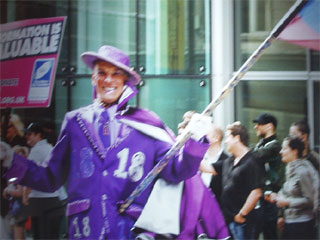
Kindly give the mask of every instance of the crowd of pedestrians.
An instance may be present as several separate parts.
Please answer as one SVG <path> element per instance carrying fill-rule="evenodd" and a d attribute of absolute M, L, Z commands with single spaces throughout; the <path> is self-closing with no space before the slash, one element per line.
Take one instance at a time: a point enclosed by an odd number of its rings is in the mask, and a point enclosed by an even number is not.
<path fill-rule="evenodd" d="M 276 137 L 277 120 L 272 114 L 264 113 L 253 120 L 256 133 L 260 140 L 252 150 L 247 147 L 248 137 L 248 131 L 241 123 L 235 122 L 227 127 L 225 140 L 226 148 L 231 156 L 220 162 L 215 161 L 213 156 L 210 163 L 207 158 L 210 152 L 208 151 L 200 166 L 200 170 L 204 173 L 211 173 L 213 182 L 217 176 L 222 175 L 221 186 L 222 190 L 220 204 L 231 234 L 234 239 L 318 239 L 319 223 L 319 198 L 320 194 L 319 179 L 319 169 L 320 157 L 315 151 L 311 151 L 309 145 L 309 135 L 310 131 L 307 122 L 303 121 L 292 123 L 288 136 L 282 143 Z M 211 184 L 212 191 L 216 193 L 216 188 Z M 218 128 L 214 125 L 213 129 Z M 216 137 L 221 136 L 217 133 Z M 210 133 L 208 137 L 210 142 Z"/>
<path fill-rule="evenodd" d="M 228 156 L 223 151 L 222 145 L 223 133 L 220 127 L 213 124 L 206 137 L 210 146 L 200 165 L 200 169 L 204 184 L 211 189 L 218 199 L 231 234 L 232 239 L 317 239 L 319 228 L 319 167 L 320 159 L 319 154 L 311 150 L 309 144 L 309 138 L 310 130 L 307 122 L 302 120 L 291 124 L 288 137 L 281 142 L 277 138 L 276 133 L 278 122 L 275 116 L 265 112 L 253 120 L 255 131 L 260 140 L 252 149 L 248 149 L 248 131 L 239 121 L 227 126 L 225 143 Z M 194 111 L 188 111 L 184 120 L 178 127 L 186 125 Z M 298 144 L 301 149 L 296 146 Z"/>
<path fill-rule="evenodd" d="M 23 240 L 26 221 L 31 219 L 33 239 L 57 239 L 62 237 L 64 216 L 68 216 L 68 239 L 195 239 L 200 238 L 267 239 L 316 239 L 319 213 L 319 154 L 310 150 L 309 139 L 310 130 L 307 123 L 302 121 L 292 124 L 287 138 L 281 142 L 276 135 L 278 121 L 273 115 L 265 113 L 252 120 L 255 124 L 255 131 L 260 140 L 253 149 L 249 147 L 249 134 L 246 126 L 239 122 L 230 123 L 225 130 L 211 122 L 211 118 L 199 115 L 194 111 L 187 112 L 178 128 L 178 137 L 152 112 L 128 105 L 129 100 L 137 94 L 136 86 L 141 78 L 130 66 L 130 58 L 119 49 L 109 46 L 103 46 L 96 52 L 86 52 L 81 56 L 85 64 L 92 69 L 92 83 L 95 90 L 94 103 L 66 114 L 57 143 L 53 147 L 48 141 L 43 123 L 31 123 L 26 129 L 17 115 L 11 114 L 0 144 L 2 168 L 1 226 L 5 225 L 7 216 L 11 219 L 13 230 L 11 237 Z M 162 159 L 175 142 L 184 135 L 184 131 L 190 131 L 191 137 L 183 148 L 174 155 L 152 183 L 142 192 L 124 212 L 120 211 L 123 202 Z M 67 195 L 63 185 L 67 185 Z"/>
<path fill-rule="evenodd" d="M 65 234 L 66 228 L 63 222 L 65 214 L 65 203 L 67 198 L 67 194 L 63 186 L 58 190 L 54 192 L 43 192 L 32 189 L 16 183 L 14 178 L 7 181 L 2 178 L 2 184 L 1 215 L 1 239 L 26 239 L 26 230 L 30 230 L 29 235 L 34 239 L 58 239 Z M 52 145 L 46 140 L 49 138 L 47 128 L 44 123 L 36 122 L 31 123 L 27 128 L 24 128 L 24 124 L 17 114 L 10 114 L 7 129 L 4 139 L 12 148 L 15 153 L 30 159 L 39 165 L 45 165 L 46 161 L 52 150 Z"/>

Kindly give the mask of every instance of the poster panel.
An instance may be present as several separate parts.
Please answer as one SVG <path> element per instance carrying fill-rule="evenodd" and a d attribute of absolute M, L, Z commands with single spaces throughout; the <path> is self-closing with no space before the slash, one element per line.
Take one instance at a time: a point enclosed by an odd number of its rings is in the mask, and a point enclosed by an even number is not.
<path fill-rule="evenodd" d="M 50 106 L 56 71 L 63 35 L 66 17 L 55 17 L 53 18 L 32 19 L 2 24 L 0 26 L 0 104 L 0 108 L 19 108 L 42 107 L 46 107 Z"/>

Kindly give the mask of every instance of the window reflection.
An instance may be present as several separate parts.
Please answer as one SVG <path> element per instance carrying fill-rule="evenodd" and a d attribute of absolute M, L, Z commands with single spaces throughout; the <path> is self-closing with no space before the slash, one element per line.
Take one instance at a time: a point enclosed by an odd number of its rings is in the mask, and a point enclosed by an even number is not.
<path fill-rule="evenodd" d="M 182 0 L 171 1 L 143 0 L 140 5 L 139 31 L 141 31 L 139 38 L 139 46 L 140 56 L 139 61 L 141 65 L 145 67 L 145 74 L 196 74 L 203 73 L 205 68 L 205 73 L 209 73 L 210 67 L 210 53 L 209 20 L 210 1 L 206 0 L 190 0 L 186 1 Z"/>
<path fill-rule="evenodd" d="M 177 133 L 177 125 L 181 122 L 183 114 L 187 111 L 192 110 L 202 112 L 209 103 L 210 95 L 210 79 L 176 78 L 149 78 L 145 80 L 145 85 L 140 89 L 139 104 L 142 108 L 146 108 L 151 110 L 158 114 L 165 123 L 173 130 Z M 205 84 L 201 84 L 204 80 Z"/>
<path fill-rule="evenodd" d="M 235 89 L 236 96 L 235 100 L 236 112 L 236 119 L 244 123 L 248 128 L 250 135 L 250 142 L 255 143 L 258 141 L 253 126 L 252 120 L 261 114 L 267 112 L 273 114 L 278 120 L 277 135 L 280 140 L 287 136 L 289 127 L 291 123 L 305 118 L 307 114 L 307 98 L 306 81 L 286 81 L 276 80 L 244 81 L 243 79 Z"/>
<path fill-rule="evenodd" d="M 235 0 L 235 57 L 235 68 L 238 69 L 258 47 L 266 38 L 274 27 L 282 17 L 290 8 L 294 4 L 295 0 L 240 0 L 242 1 Z M 297 46 L 278 40 L 276 40 L 269 48 L 256 64 L 252 68 L 253 71 L 285 71 L 289 70 L 293 71 L 302 70 L 306 70 L 306 49 L 302 47 Z"/>
<path fill-rule="evenodd" d="M 71 33 L 75 38 L 72 44 L 72 60 L 77 67 L 78 65 L 78 73 L 90 73 L 90 71 L 83 63 L 79 56 L 86 51 L 97 51 L 100 46 L 105 45 L 111 45 L 121 49 L 130 55 L 131 61 L 131 65 L 135 65 L 136 47 L 136 1 L 120 0 L 106 0 L 108 1 L 98 0 L 93 1 L 89 0 L 83 0 L 81 1 L 71 1 L 72 5 L 72 15 L 70 20 L 74 22 L 74 27 L 71 31 Z"/>
<path fill-rule="evenodd" d="M 315 81 L 313 85 L 314 97 L 314 103 L 313 101 L 314 107 L 314 141 L 315 149 L 319 154 L 320 152 L 320 79 L 319 79 Z"/>
<path fill-rule="evenodd" d="M 320 71 L 320 52 L 318 51 L 311 51 L 311 71 Z"/>

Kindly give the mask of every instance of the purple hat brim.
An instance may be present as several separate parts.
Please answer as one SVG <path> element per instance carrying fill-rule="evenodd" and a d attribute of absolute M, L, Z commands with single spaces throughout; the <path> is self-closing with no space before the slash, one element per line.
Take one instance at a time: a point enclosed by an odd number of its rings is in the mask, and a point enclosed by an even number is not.
<path fill-rule="evenodd" d="M 140 75 L 133 70 L 132 70 L 127 66 L 123 64 L 122 63 L 109 58 L 104 57 L 94 52 L 84 52 L 81 56 L 82 59 L 85 64 L 92 69 L 94 68 L 94 63 L 99 60 L 107 62 L 112 64 L 127 72 L 130 76 L 129 81 L 134 85 L 138 85 L 141 80 L 141 79 Z"/>

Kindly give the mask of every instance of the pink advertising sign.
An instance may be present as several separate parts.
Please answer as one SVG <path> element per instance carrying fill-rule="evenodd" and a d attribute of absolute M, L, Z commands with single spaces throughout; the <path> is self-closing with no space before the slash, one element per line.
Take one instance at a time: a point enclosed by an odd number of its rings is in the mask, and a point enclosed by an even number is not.
<path fill-rule="evenodd" d="M 50 104 L 55 77 L 57 64 L 62 41 L 66 17 L 55 17 L 53 18 L 35 19 L 13 22 L 0 25 L 0 108 L 18 108 L 41 107 L 48 107 Z"/>

